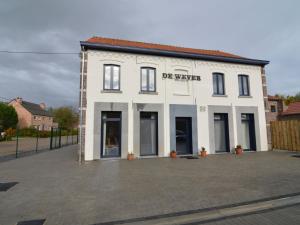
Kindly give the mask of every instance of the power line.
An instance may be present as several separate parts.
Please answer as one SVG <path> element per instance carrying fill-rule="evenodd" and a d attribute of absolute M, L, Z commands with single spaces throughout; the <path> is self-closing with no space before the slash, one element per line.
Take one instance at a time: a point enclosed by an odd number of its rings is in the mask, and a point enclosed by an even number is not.
<path fill-rule="evenodd" d="M 76 54 L 77 55 L 81 53 L 77 52 L 79 53 L 71 52 L 50 52 L 34 51 L 12 51 L 4 50 L 0 50 L 0 53 L 15 54 L 31 54 L 48 55 L 74 55 Z"/>

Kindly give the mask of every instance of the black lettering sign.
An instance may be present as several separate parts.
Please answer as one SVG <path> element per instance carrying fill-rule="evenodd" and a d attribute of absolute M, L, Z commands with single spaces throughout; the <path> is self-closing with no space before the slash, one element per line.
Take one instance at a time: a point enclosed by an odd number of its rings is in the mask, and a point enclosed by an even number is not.
<path fill-rule="evenodd" d="M 175 74 L 175 79 L 181 79 L 181 75 L 179 74 Z"/>
<path fill-rule="evenodd" d="M 192 75 L 178 74 L 166 73 L 162 73 L 162 78 L 164 79 L 168 78 L 169 79 L 184 80 L 192 80 L 201 81 L 201 76 L 196 75 Z"/>

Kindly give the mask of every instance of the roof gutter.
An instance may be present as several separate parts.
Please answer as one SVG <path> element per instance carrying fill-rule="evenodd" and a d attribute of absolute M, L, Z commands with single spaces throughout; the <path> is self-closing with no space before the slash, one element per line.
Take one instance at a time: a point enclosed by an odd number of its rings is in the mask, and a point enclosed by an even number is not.
<path fill-rule="evenodd" d="M 164 56 L 181 58 L 200 59 L 200 60 L 213 61 L 231 63 L 243 64 L 252 65 L 264 66 L 270 63 L 268 62 L 270 61 L 245 58 L 238 58 L 219 56 L 200 54 L 181 52 L 163 50 L 133 47 L 125 46 L 119 46 L 97 43 L 93 43 L 82 41 L 81 40 L 80 44 L 82 48 L 88 49 L 103 50 L 121 52 L 141 54 L 151 55 Z"/>

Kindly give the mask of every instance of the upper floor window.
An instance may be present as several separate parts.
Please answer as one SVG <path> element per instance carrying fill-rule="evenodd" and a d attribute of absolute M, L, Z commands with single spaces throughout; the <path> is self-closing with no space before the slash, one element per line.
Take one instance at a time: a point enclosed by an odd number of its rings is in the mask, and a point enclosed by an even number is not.
<path fill-rule="evenodd" d="M 120 90 L 120 66 L 118 65 L 104 65 L 104 90 Z"/>
<path fill-rule="evenodd" d="M 223 95 L 225 94 L 224 79 L 224 74 L 220 73 L 213 73 L 213 94 L 216 95 Z"/>
<path fill-rule="evenodd" d="M 276 106 L 275 105 L 271 105 L 271 112 L 276 112 Z"/>
<path fill-rule="evenodd" d="M 141 70 L 141 91 L 150 92 L 155 92 L 156 90 L 156 69 L 154 68 L 146 67 L 142 67 Z"/>
<path fill-rule="evenodd" d="M 247 75 L 238 75 L 239 89 L 239 95 L 242 96 L 248 96 L 250 95 L 249 86 L 249 76 Z"/>

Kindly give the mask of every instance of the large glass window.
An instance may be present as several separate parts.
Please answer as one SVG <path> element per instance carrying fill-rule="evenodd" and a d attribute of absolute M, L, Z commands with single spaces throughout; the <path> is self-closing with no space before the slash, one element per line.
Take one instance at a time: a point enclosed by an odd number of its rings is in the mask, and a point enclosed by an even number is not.
<path fill-rule="evenodd" d="M 244 150 L 256 150 L 256 144 L 255 131 L 254 118 L 254 114 L 241 114 L 241 125 L 240 130 L 242 138 L 242 143 L 241 143 Z"/>
<path fill-rule="evenodd" d="M 155 68 L 146 67 L 142 67 L 141 70 L 141 91 L 151 92 L 155 92 L 156 90 L 156 72 Z"/>
<path fill-rule="evenodd" d="M 104 90 L 120 90 L 120 66 L 116 65 L 104 65 Z"/>
<path fill-rule="evenodd" d="M 249 86 L 249 79 L 248 75 L 238 75 L 239 87 L 239 95 L 242 96 L 248 96 L 250 95 Z"/>
<path fill-rule="evenodd" d="M 102 112 L 102 157 L 119 157 L 121 154 L 121 112 Z"/>
<path fill-rule="evenodd" d="M 220 73 L 213 73 L 213 94 L 216 95 L 223 95 L 225 94 L 224 81 L 224 74 Z"/>
<path fill-rule="evenodd" d="M 228 114 L 219 113 L 215 113 L 214 116 L 214 138 L 215 148 L 215 152 L 228 152 L 229 150 L 229 140 L 228 121 Z"/>
<path fill-rule="evenodd" d="M 141 112 L 140 115 L 140 153 L 142 156 L 151 155 L 157 155 L 157 144 L 158 136 L 157 138 L 158 133 L 157 128 L 157 113 L 155 112 Z"/>

